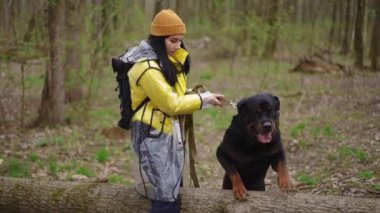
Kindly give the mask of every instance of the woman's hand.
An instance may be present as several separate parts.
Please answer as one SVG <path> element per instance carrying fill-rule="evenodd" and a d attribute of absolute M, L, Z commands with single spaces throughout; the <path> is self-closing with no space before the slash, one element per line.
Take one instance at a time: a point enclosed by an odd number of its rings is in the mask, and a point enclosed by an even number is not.
<path fill-rule="evenodd" d="M 211 93 L 208 91 L 205 92 L 200 94 L 203 102 L 203 104 L 202 108 L 206 108 L 211 105 L 216 106 L 223 106 L 223 104 L 221 100 L 225 97 L 224 96 L 223 94 L 219 94 Z"/>
<path fill-rule="evenodd" d="M 224 97 L 224 95 L 222 94 L 212 94 L 211 98 L 210 96 L 209 104 L 213 105 L 214 106 L 218 106 L 222 107 L 223 105 L 222 100 Z"/>

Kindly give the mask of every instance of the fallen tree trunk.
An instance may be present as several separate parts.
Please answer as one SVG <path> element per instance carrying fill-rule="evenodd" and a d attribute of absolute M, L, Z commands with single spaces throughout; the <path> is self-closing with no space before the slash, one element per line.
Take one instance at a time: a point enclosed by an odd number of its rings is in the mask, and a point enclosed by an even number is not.
<path fill-rule="evenodd" d="M 0 178 L 0 212 L 148 212 L 150 202 L 138 195 L 133 187 L 127 187 L 120 185 L 116 185 L 103 183 L 44 181 L 25 179 Z M 330 196 L 325 196 L 297 193 L 287 193 L 251 192 L 247 201 L 241 202 L 235 200 L 232 195 L 231 191 L 223 190 L 216 190 L 197 188 L 185 188 L 181 190 L 182 202 L 182 212 L 259 212 L 263 211 L 280 212 L 380 212 L 380 199 L 361 198 Z"/>
<path fill-rule="evenodd" d="M 310 56 L 306 56 L 302 58 L 300 58 L 298 64 L 292 69 L 289 71 L 292 72 L 314 73 L 339 74 L 350 75 L 352 74 L 350 69 L 342 64 L 334 62 L 330 59 L 326 57 L 322 54 L 317 53 L 315 54 Z"/>

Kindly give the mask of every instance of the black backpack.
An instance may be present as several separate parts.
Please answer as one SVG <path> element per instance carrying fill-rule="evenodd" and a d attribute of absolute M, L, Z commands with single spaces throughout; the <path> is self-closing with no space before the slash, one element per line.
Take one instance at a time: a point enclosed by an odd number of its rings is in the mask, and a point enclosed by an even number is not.
<path fill-rule="evenodd" d="M 149 101 L 148 97 L 143 101 L 139 104 L 135 110 L 132 109 L 131 104 L 132 104 L 131 99 L 130 86 L 129 81 L 128 72 L 134 64 L 133 62 L 127 63 L 118 58 L 112 58 L 112 65 L 113 71 L 117 74 L 116 79 L 118 83 L 118 87 L 114 90 L 118 92 L 118 97 L 120 101 L 120 110 L 121 118 L 118 122 L 118 126 L 124 129 L 129 130 L 131 126 L 131 121 L 134 114 L 137 111 Z"/>

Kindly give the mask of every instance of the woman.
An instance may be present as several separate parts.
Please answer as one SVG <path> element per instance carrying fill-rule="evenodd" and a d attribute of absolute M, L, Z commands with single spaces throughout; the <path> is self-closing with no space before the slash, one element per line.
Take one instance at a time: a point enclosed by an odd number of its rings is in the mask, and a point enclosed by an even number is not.
<path fill-rule="evenodd" d="M 151 212 L 179 212 L 180 206 L 179 189 L 184 165 L 183 128 L 180 124 L 179 119 L 181 115 L 189 114 L 209 106 L 222 106 L 221 99 L 225 96 L 208 92 L 197 94 L 185 94 L 187 90 L 187 75 L 190 69 L 190 60 L 189 55 L 184 46 L 183 41 L 186 30 L 185 25 L 177 14 L 171 10 L 162 10 L 155 17 L 151 25 L 149 38 L 127 52 L 121 59 L 126 62 L 133 62 L 134 64 L 128 74 L 131 90 L 132 108 L 136 111 L 132 119 L 131 139 L 133 143 L 133 147 L 139 159 L 139 166 L 142 183 L 139 191 L 152 200 Z"/>

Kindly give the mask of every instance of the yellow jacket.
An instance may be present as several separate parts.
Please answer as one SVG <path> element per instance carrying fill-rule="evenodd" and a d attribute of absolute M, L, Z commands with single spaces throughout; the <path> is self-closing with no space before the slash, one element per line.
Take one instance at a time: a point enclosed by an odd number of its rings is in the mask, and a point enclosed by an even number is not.
<path fill-rule="evenodd" d="M 179 115 L 190 114 L 197 110 L 201 109 L 202 103 L 200 96 L 197 94 L 189 94 L 185 95 L 187 88 L 187 81 L 185 73 L 179 69 L 178 63 L 184 64 L 185 61 L 188 55 L 187 51 L 181 48 L 173 56 L 169 56 L 170 61 L 177 67 L 177 77 L 178 81 L 173 88 L 166 80 L 160 69 L 161 69 L 155 60 L 147 60 L 143 58 L 134 64 L 134 65 L 128 73 L 131 91 L 132 109 L 136 109 L 139 104 L 147 97 L 151 100 L 145 106 L 141 107 L 133 116 L 132 121 L 139 121 L 149 125 L 160 132 L 171 134 L 173 127 L 173 118 Z"/>

